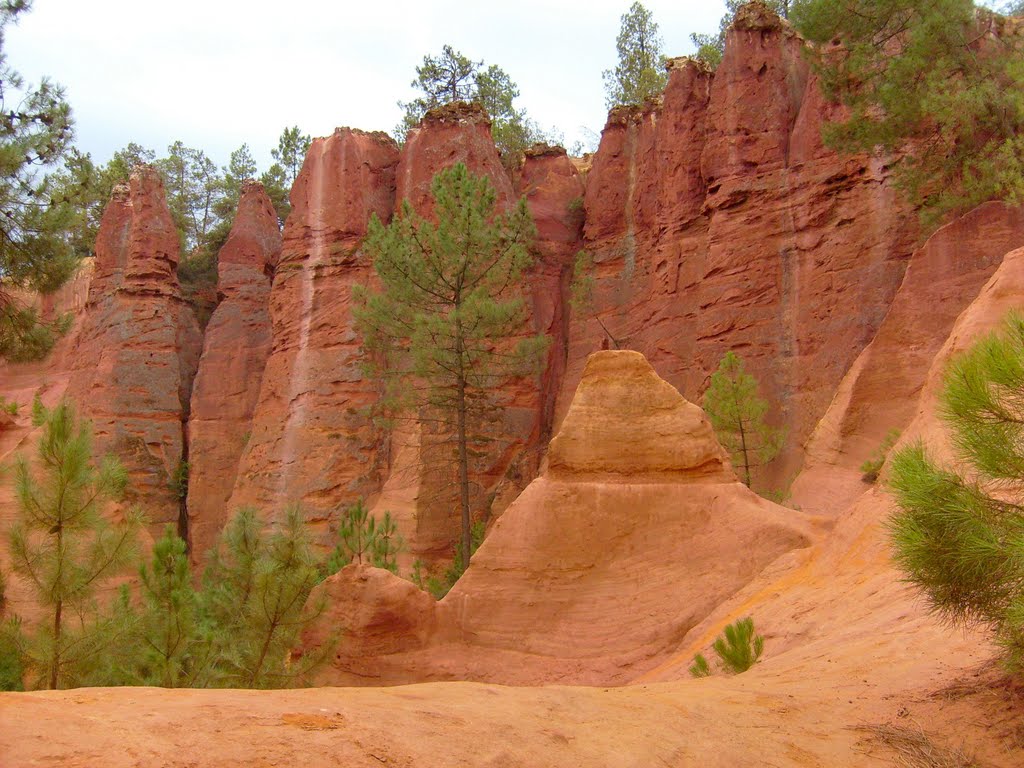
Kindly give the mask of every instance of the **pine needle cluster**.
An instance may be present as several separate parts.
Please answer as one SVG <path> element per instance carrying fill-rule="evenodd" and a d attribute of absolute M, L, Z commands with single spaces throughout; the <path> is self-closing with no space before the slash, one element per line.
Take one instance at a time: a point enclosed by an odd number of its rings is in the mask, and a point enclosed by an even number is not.
<path fill-rule="evenodd" d="M 889 521 L 894 561 L 925 594 L 934 613 L 956 626 L 988 626 L 1003 649 L 1010 669 L 1024 670 L 1024 507 L 1019 503 L 1024 483 L 1024 317 L 1011 314 L 1001 332 L 982 339 L 949 366 L 940 400 L 940 414 L 949 432 L 960 465 L 956 467 L 942 467 L 933 460 L 921 440 L 904 447 L 892 458 L 891 486 L 898 508 Z"/>
<path fill-rule="evenodd" d="M 746 617 L 726 626 L 721 636 L 714 641 L 713 649 L 723 670 L 731 674 L 739 674 L 751 668 L 761 657 L 764 647 L 764 637 L 756 634 L 752 617 Z M 697 654 L 689 670 L 693 677 L 706 677 L 712 674 L 711 666 L 702 654 Z"/>
<path fill-rule="evenodd" d="M 385 511 L 379 522 L 370 514 L 361 499 L 347 509 L 340 522 L 338 541 L 326 564 L 326 574 L 333 574 L 352 562 L 370 564 L 376 567 L 386 569 L 397 575 L 398 570 L 397 557 L 405 548 L 404 540 L 397 530 L 397 526 L 389 511 Z"/>

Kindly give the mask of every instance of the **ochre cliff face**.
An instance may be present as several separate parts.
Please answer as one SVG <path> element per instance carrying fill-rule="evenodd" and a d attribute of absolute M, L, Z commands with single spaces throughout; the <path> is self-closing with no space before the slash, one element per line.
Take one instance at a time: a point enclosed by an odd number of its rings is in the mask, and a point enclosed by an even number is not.
<path fill-rule="evenodd" d="M 612 111 L 587 183 L 585 245 L 596 262 L 593 307 L 572 318 L 567 372 L 559 398 L 563 410 L 588 352 L 608 344 L 644 351 L 660 374 L 692 398 L 698 398 L 725 351 L 735 350 L 759 380 L 773 417 L 789 426 L 788 449 L 765 484 L 783 484 L 799 464 L 799 447 L 827 406 L 840 379 L 878 327 L 895 293 L 916 237 L 916 218 L 897 200 L 883 161 L 866 157 L 842 158 L 822 148 L 819 132 L 827 111 L 801 53 L 802 42 L 776 16 L 746 14 L 728 34 L 725 58 L 713 76 L 688 59 L 672 61 L 669 82 L 661 104 Z"/>
<path fill-rule="evenodd" d="M 273 343 L 229 506 L 231 510 L 250 503 L 272 518 L 282 514 L 288 503 L 301 503 L 317 536 L 326 544 L 330 537 L 328 527 L 340 508 L 379 488 L 381 435 L 364 409 L 375 401 L 377 389 L 360 370 L 361 341 L 353 327 L 351 286 L 372 281 L 372 266 L 359 249 L 372 213 L 388 222 L 393 208 L 398 148 L 387 135 L 342 128 L 329 137 L 314 140 L 291 193 L 292 211 L 284 228 L 282 253 L 269 298 Z"/>
<path fill-rule="evenodd" d="M 236 481 L 239 460 L 248 441 L 272 339 L 269 309 L 271 274 L 281 254 L 282 240 L 277 216 L 261 184 L 248 180 L 243 187 L 232 229 L 218 257 L 218 291 L 223 297 L 206 328 L 203 353 L 192 393 L 189 438 L 188 532 L 193 558 L 197 560 L 212 546 L 229 515 L 229 500 Z"/>
<path fill-rule="evenodd" d="M 157 530 L 166 523 L 179 524 L 181 505 L 172 483 L 184 454 L 183 426 L 188 414 L 190 393 L 200 351 L 201 338 L 193 314 L 181 298 L 176 272 L 179 245 L 158 172 L 144 165 L 133 172 L 128 187 L 117 187 L 101 222 L 93 278 L 76 348 L 69 355 L 73 367 L 67 392 L 94 425 L 96 453 L 111 452 L 120 458 L 130 473 L 130 501 L 138 501 Z"/>

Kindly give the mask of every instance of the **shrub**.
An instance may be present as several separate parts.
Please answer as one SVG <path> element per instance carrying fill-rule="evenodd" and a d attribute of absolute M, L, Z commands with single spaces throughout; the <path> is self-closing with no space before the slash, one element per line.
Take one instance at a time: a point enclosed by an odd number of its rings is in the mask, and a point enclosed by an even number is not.
<path fill-rule="evenodd" d="M 751 617 L 746 617 L 726 626 L 722 634 L 713 642 L 713 648 L 719 660 L 720 668 L 729 673 L 738 674 L 746 671 L 755 664 L 763 653 L 764 637 L 754 634 L 754 624 Z M 691 675 L 698 678 L 710 676 L 711 668 L 706 658 L 698 653 L 689 669 Z"/>
<path fill-rule="evenodd" d="M 886 435 L 882 442 L 865 462 L 860 467 L 862 474 L 862 481 L 871 484 L 875 483 L 890 451 L 900 436 L 900 431 L 896 429 L 892 429 Z"/>
<path fill-rule="evenodd" d="M 339 527 L 339 540 L 326 564 L 326 575 L 334 573 L 352 562 L 365 563 L 397 573 L 397 557 L 405 548 L 404 539 L 399 533 L 390 512 L 385 511 L 379 522 L 371 516 L 361 499 L 346 510 Z"/>

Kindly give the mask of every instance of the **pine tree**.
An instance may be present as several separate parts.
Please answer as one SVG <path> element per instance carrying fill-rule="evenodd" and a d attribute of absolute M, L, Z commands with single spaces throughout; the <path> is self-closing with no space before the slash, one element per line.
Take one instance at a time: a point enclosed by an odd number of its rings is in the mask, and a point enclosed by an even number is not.
<path fill-rule="evenodd" d="M 25 0 L 4 0 L 0 5 L 0 357 L 12 359 L 33 359 L 46 355 L 53 343 L 53 336 L 41 325 L 37 314 L 17 303 L 7 291 L 13 286 L 46 293 L 54 291 L 70 277 L 77 267 L 78 261 L 67 233 L 74 223 L 75 211 L 62 195 L 56 194 L 53 175 L 40 172 L 54 167 L 70 147 L 73 136 L 71 112 L 61 87 L 44 78 L 37 87 L 27 83 L 8 62 L 4 48 L 4 30 L 32 6 Z"/>
<path fill-rule="evenodd" d="M 202 618 L 213 659 L 209 672 L 199 683 L 225 687 L 268 688 L 283 687 L 303 679 L 330 651 L 331 642 L 324 645 L 321 655 L 292 661 L 291 653 L 303 628 L 318 617 L 323 608 L 322 603 L 307 604 L 310 592 L 320 579 L 320 568 L 311 550 L 301 510 L 295 506 L 287 511 L 280 529 L 267 536 L 262 533 L 263 523 L 253 510 L 241 509 L 226 529 L 205 574 L 201 603 Z"/>
<path fill-rule="evenodd" d="M 394 136 L 399 143 L 403 143 L 409 131 L 418 125 L 427 111 L 454 102 L 477 102 L 482 105 L 492 120 L 492 136 L 506 164 L 513 164 L 530 145 L 547 138 L 535 123 L 527 117 L 525 111 L 515 109 L 514 100 L 520 96 L 517 86 L 500 67 L 493 64 L 484 69 L 484 62 L 471 60 L 446 44 L 438 57 L 425 56 L 422 65 L 416 68 L 417 77 L 410 85 L 422 93 L 410 102 L 397 102 L 404 114 L 402 120 L 395 128 Z"/>
<path fill-rule="evenodd" d="M 768 409 L 767 402 L 759 397 L 757 380 L 745 372 L 742 360 L 730 350 L 723 358 L 704 395 L 703 406 L 719 440 L 730 455 L 735 466 L 742 468 L 742 476 L 747 487 L 751 485 L 752 469 L 767 463 L 778 454 L 784 441 L 784 430 L 768 426 L 764 419 Z"/>
<path fill-rule="evenodd" d="M 311 136 L 302 133 L 298 126 L 283 129 L 279 139 L 277 148 L 271 150 L 271 154 L 275 161 L 260 179 L 278 215 L 279 224 L 283 225 L 291 209 L 289 197 L 291 189 L 301 169 L 312 142 Z"/>
<path fill-rule="evenodd" d="M 701 33 L 691 33 L 690 38 L 697 49 L 695 57 L 705 62 L 713 69 L 717 68 L 724 54 L 726 33 L 733 22 L 737 12 L 742 6 L 749 4 L 752 0 L 725 0 L 727 12 L 720 20 L 719 31 L 716 35 Z M 783 18 L 788 18 L 792 6 L 798 4 L 792 0 L 755 0 Z"/>
<path fill-rule="evenodd" d="M 38 444 L 38 469 L 33 470 L 25 456 L 19 456 L 15 469 L 17 519 L 9 534 L 13 567 L 33 588 L 37 604 L 43 609 L 45 618 L 31 633 L 26 649 L 26 661 L 35 679 L 50 688 L 73 686 L 88 676 L 90 665 L 97 663 L 102 653 L 112 642 L 95 601 L 96 589 L 103 581 L 127 569 L 137 556 L 136 536 L 142 521 L 139 512 L 126 512 L 123 521 L 112 525 L 103 516 L 103 502 L 121 496 L 128 478 L 118 461 L 106 456 L 97 468 L 92 462 L 90 427 L 76 419 L 73 407 L 65 401 L 48 411 L 36 400 L 34 422 L 44 428 Z"/>
<path fill-rule="evenodd" d="M 397 531 L 397 527 L 389 512 L 385 512 L 379 522 L 369 514 L 361 499 L 347 509 L 341 520 L 338 533 L 338 542 L 326 565 L 326 574 L 333 574 L 352 562 L 365 563 L 397 573 L 397 556 L 404 548 L 404 541 Z"/>
<path fill-rule="evenodd" d="M 22 661 L 22 654 L 23 638 L 20 627 L 20 622 L 14 617 L 6 618 L 6 580 L 2 570 L 0 572 L 0 691 L 23 690 L 23 683 L 24 671 Z"/>
<path fill-rule="evenodd" d="M 527 337 L 513 344 L 512 337 L 524 331 L 525 305 L 521 291 L 521 275 L 533 263 L 528 247 L 536 230 L 523 199 L 508 213 L 495 213 L 496 195 L 488 179 L 471 175 L 462 163 L 438 173 L 432 183 L 435 223 L 414 212 L 407 201 L 387 228 L 374 216 L 363 249 L 371 256 L 383 290 L 374 294 L 363 288 L 356 291 L 358 329 L 364 334 L 370 372 L 384 383 L 384 407 L 428 420 L 444 436 L 450 436 L 455 453 L 464 563 L 469 561 L 471 536 L 470 459 L 475 446 L 482 450 L 501 436 L 493 422 L 495 390 L 504 380 L 533 371 L 549 341 L 546 336 Z"/>
<path fill-rule="evenodd" d="M 603 73 L 605 84 L 607 106 L 611 108 L 620 105 L 639 104 L 663 92 L 668 79 L 662 47 L 663 43 L 658 31 L 658 25 L 653 19 L 653 15 L 640 2 L 634 2 L 627 13 L 621 17 L 621 29 L 616 41 L 618 63 L 614 70 L 608 70 Z"/>
<path fill-rule="evenodd" d="M 752 617 L 746 617 L 726 626 L 721 637 L 715 640 L 713 648 L 724 668 L 731 673 L 738 674 L 746 671 L 755 664 L 762 654 L 764 646 L 764 636 L 755 635 Z"/>
<path fill-rule="evenodd" d="M 197 617 L 197 596 L 194 588 L 185 543 L 177 534 L 173 526 L 167 526 L 162 537 L 155 542 L 150 563 L 140 568 L 142 605 L 134 635 L 137 640 L 138 660 L 137 682 L 146 685 L 155 685 L 167 688 L 188 687 L 201 671 L 200 666 L 207 653 L 202 646 Z"/>
<path fill-rule="evenodd" d="M 1024 400 L 1024 317 L 1011 315 L 1002 332 L 983 339 L 949 364 L 940 398 L 940 412 L 960 462 L 960 469 L 942 468 L 930 456 L 921 440 L 901 448 L 891 459 L 891 485 L 898 509 L 889 521 L 894 561 L 907 575 L 907 579 L 924 592 L 934 613 L 956 626 L 987 626 L 1004 650 L 1007 664 L 1018 672 L 1024 670 L 1024 508 L 1017 501 L 1024 473 L 1024 424 L 1020 406 Z"/>
<path fill-rule="evenodd" d="M 848 118 L 826 126 L 824 136 L 828 145 L 845 152 L 872 152 L 881 150 L 891 154 L 897 181 L 908 202 L 921 206 L 925 226 L 938 224 L 946 214 L 966 211 L 983 201 L 995 199 L 1019 203 L 1024 196 L 1024 37 L 1016 26 L 969 0 L 806 0 L 794 6 L 792 18 L 805 37 L 820 44 L 815 62 L 826 95 L 846 105 Z"/>

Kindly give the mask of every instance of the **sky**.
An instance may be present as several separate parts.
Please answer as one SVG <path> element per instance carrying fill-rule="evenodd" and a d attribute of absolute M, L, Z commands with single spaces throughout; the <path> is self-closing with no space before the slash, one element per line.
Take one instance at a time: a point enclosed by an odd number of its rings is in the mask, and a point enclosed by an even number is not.
<path fill-rule="evenodd" d="M 401 116 L 397 100 L 409 101 L 416 95 L 410 84 L 425 54 L 436 55 L 446 43 L 473 59 L 502 67 L 520 89 L 517 105 L 543 128 L 561 133 L 567 146 L 601 132 L 606 118 L 602 73 L 616 64 L 615 38 L 631 0 L 464 2 L 436 0 L 374 2 L 226 0 L 35 0 L 32 10 L 6 31 L 5 49 L 9 64 L 33 84 L 44 76 L 64 86 L 76 121 L 76 146 L 101 162 L 132 141 L 155 150 L 160 157 L 175 139 L 205 151 L 218 165 L 226 165 L 231 151 L 248 143 L 262 172 L 270 163 L 270 151 L 284 127 L 295 125 L 314 137 L 330 134 L 337 125 L 391 132 Z M 715 32 L 724 10 L 723 0 L 647 0 L 670 57 L 693 53 L 690 32 Z"/>

